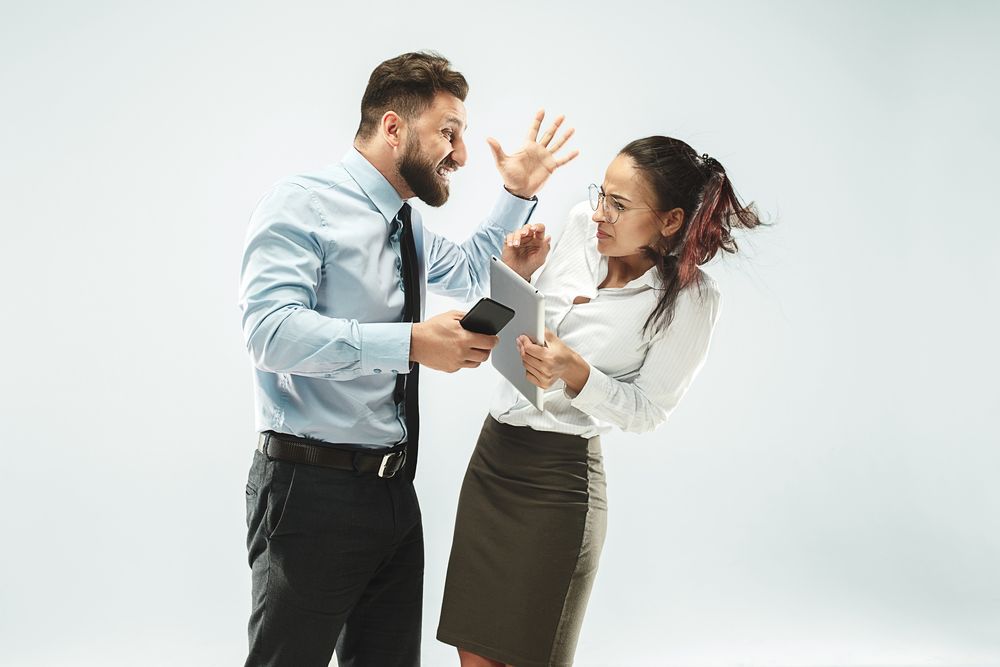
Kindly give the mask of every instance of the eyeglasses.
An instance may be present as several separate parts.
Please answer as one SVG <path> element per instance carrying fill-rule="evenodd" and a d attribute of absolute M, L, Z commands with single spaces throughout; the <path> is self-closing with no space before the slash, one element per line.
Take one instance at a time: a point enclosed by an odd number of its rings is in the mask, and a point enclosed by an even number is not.
<path fill-rule="evenodd" d="M 627 208 L 613 198 L 609 198 L 604 192 L 603 189 L 595 184 L 589 185 L 589 199 L 592 210 L 596 211 L 603 205 L 603 212 L 606 221 L 611 224 L 615 224 L 623 212 L 631 210 L 647 210 L 654 211 L 654 209 L 647 207 L 631 207 Z"/>

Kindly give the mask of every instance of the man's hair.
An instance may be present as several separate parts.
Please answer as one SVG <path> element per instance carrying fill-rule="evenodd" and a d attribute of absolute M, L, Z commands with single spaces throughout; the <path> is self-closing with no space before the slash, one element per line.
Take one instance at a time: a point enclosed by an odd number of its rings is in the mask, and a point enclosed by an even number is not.
<path fill-rule="evenodd" d="M 371 75 L 361 102 L 361 120 L 357 133 L 357 139 L 367 140 L 376 133 L 384 113 L 391 110 L 407 121 L 414 119 L 424 112 L 433 102 L 435 95 L 439 92 L 449 93 L 464 102 L 468 92 L 468 83 L 462 74 L 451 69 L 451 63 L 439 54 L 429 51 L 406 53 L 386 61 L 377 66 Z"/>

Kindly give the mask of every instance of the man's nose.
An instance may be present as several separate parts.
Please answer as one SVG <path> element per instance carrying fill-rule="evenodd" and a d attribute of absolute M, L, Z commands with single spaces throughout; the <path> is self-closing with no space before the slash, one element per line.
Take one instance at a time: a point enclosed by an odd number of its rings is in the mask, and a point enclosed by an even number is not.
<path fill-rule="evenodd" d="M 465 166 L 467 159 L 467 153 L 466 146 L 463 140 L 459 139 L 453 144 L 453 151 L 450 158 L 461 167 Z"/>

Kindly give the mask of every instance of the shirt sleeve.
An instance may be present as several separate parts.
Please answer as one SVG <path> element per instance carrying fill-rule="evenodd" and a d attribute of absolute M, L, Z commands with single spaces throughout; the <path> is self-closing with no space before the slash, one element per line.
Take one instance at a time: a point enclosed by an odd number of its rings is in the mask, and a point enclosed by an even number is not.
<path fill-rule="evenodd" d="M 718 291 L 706 289 L 698 296 L 698 287 L 692 287 L 695 294 L 683 293 L 679 296 L 673 320 L 669 326 L 653 338 L 641 368 L 629 378 L 616 379 L 591 366 L 589 379 L 580 392 L 574 396 L 566 389 L 571 405 L 585 413 L 630 432 L 638 433 L 651 431 L 665 421 L 676 407 L 705 362 L 713 330 L 721 309 L 721 299 Z"/>
<path fill-rule="evenodd" d="M 325 317 L 316 311 L 317 294 L 325 253 L 324 242 L 317 236 L 317 217 L 311 206 L 308 191 L 295 184 L 284 184 L 278 186 L 259 203 L 251 219 L 242 262 L 240 294 L 244 339 L 255 366 L 263 371 L 346 380 L 359 376 L 393 371 L 405 374 L 409 369 L 410 323 L 361 323 L 356 320 Z"/>
<path fill-rule="evenodd" d="M 505 191 L 499 197 L 489 216 L 465 242 L 458 244 L 424 229 L 428 289 L 443 295 L 466 301 L 470 301 L 486 294 L 489 288 L 489 265 L 491 255 L 500 256 L 506 235 L 527 223 L 533 213 L 537 200 L 526 200 L 515 196 Z"/>

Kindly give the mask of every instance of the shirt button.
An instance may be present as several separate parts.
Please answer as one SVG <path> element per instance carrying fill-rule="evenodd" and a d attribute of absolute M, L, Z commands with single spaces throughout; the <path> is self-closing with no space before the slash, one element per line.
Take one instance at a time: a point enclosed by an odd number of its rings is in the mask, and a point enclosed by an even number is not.
<path fill-rule="evenodd" d="M 383 371 L 380 369 L 375 367 L 374 372 L 377 374 L 381 373 Z"/>
<path fill-rule="evenodd" d="M 399 372 L 395 369 L 392 369 L 391 372 L 392 374 L 396 374 Z"/>

